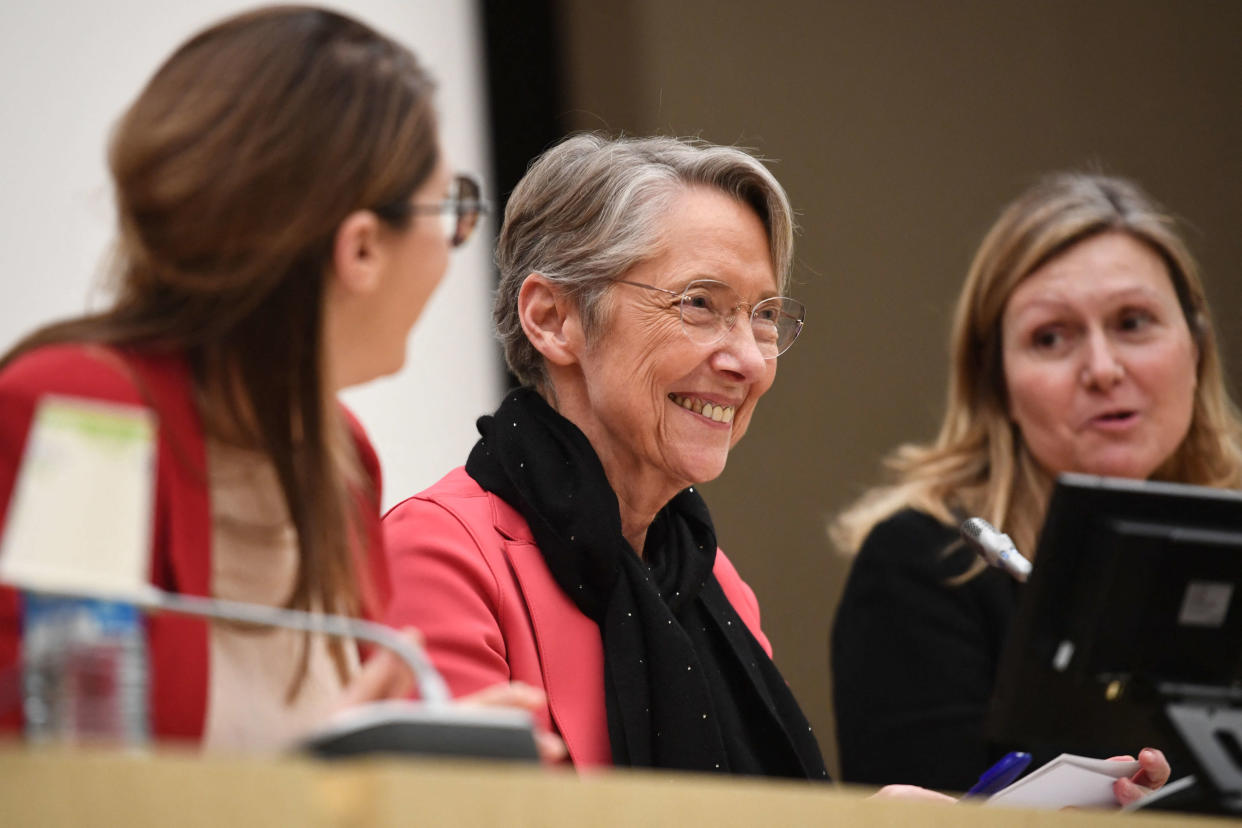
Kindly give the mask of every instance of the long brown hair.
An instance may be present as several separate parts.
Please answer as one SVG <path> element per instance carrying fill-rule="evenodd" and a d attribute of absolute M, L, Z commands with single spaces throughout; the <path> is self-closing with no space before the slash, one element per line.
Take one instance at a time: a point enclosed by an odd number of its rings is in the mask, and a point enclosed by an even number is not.
<path fill-rule="evenodd" d="M 184 353 L 193 374 L 205 428 L 211 436 L 263 452 L 272 461 L 297 534 L 300 563 L 290 606 L 359 613 L 363 594 L 350 552 L 361 532 L 358 461 L 334 395 L 324 382 L 323 303 L 335 231 L 350 212 L 406 201 L 433 171 L 439 155 L 430 79 L 410 51 L 355 20 L 330 11 L 306 7 L 272 7 L 231 17 L 190 38 L 161 66 L 115 127 L 109 154 L 119 225 L 114 268 L 117 296 L 110 310 L 45 326 L 19 343 L 0 364 L 43 344 L 76 341 Z M 332 652 L 343 673 L 343 648 L 334 643 Z M 399 226 L 409 219 L 385 218 Z"/>
<path fill-rule="evenodd" d="M 875 525 L 903 507 L 919 509 L 950 525 L 967 515 L 981 515 L 1011 535 L 1018 547 L 1033 555 L 1053 482 L 1033 459 L 1008 416 L 1001 350 L 1001 318 L 1008 300 L 1019 283 L 1049 260 L 1088 238 L 1110 231 L 1123 232 L 1152 248 L 1164 262 L 1199 353 L 1192 423 L 1178 448 L 1152 475 L 1156 479 L 1230 488 L 1242 487 L 1242 420 L 1225 387 L 1218 348 L 1198 267 L 1168 214 L 1136 185 L 1125 179 L 1085 173 L 1064 173 L 1048 176 L 1008 206 L 986 236 L 972 264 L 958 300 L 951 336 L 951 358 L 947 406 L 938 437 L 933 443 L 901 445 L 885 462 L 897 477 L 894 484 L 873 489 L 837 518 L 830 533 L 840 549 L 852 555 Z"/>

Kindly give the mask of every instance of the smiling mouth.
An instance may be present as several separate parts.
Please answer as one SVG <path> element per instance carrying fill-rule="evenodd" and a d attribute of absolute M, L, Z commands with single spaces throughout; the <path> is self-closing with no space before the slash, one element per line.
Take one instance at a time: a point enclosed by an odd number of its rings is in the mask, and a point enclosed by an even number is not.
<path fill-rule="evenodd" d="M 668 398 L 681 407 L 701 415 L 716 422 L 725 423 L 731 423 L 735 413 L 735 407 L 716 404 L 693 397 L 683 396 L 671 393 Z"/>

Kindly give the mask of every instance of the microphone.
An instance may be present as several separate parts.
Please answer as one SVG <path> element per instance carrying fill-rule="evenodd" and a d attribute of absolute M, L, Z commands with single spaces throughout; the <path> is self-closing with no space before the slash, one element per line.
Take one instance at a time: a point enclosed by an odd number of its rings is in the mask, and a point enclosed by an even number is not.
<path fill-rule="evenodd" d="M 964 521 L 960 527 L 961 536 L 989 565 L 1003 570 L 1020 582 L 1026 582 L 1032 570 L 1032 564 L 1017 550 L 1009 536 L 999 531 L 985 519 L 978 517 L 973 517 Z"/>
<path fill-rule="evenodd" d="M 145 609 L 201 617 L 245 622 L 371 642 L 391 650 L 407 664 L 417 681 L 422 703 L 393 700 L 374 702 L 342 711 L 306 735 L 299 748 L 321 757 L 363 756 L 377 753 L 433 755 L 533 761 L 538 759 L 531 714 L 524 710 L 453 705 L 450 690 L 422 647 L 385 625 L 354 618 L 167 592 L 152 588 L 135 603 Z"/>
<path fill-rule="evenodd" d="M 427 706 L 438 708 L 446 706 L 451 702 L 451 694 L 445 681 L 421 647 L 388 626 L 356 618 L 169 592 L 151 588 L 142 594 L 121 599 L 148 610 L 302 631 L 331 637 L 352 638 L 381 646 L 391 651 L 403 661 L 416 679 L 420 697 Z"/>

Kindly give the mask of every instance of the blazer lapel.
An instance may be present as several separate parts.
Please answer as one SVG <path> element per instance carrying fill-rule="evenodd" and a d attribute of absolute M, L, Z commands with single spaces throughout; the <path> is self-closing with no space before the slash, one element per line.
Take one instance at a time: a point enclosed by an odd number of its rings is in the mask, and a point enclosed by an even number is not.
<path fill-rule="evenodd" d="M 575 765 L 581 767 L 612 764 L 611 749 L 608 734 L 603 682 L 603 650 L 598 626 L 578 609 L 556 583 L 530 533 L 529 528 L 518 513 L 498 498 L 492 497 L 496 528 L 506 538 L 505 551 L 522 593 L 535 636 L 550 713 Z"/>

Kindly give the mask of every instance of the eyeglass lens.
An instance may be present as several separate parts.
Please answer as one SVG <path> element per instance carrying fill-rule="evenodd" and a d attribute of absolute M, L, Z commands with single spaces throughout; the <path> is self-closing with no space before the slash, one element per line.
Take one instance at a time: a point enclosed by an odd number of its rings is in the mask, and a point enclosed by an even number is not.
<path fill-rule="evenodd" d="M 467 175 L 459 175 L 455 177 L 450 200 L 451 207 L 442 214 L 446 233 L 452 246 L 456 247 L 461 245 L 470 237 L 477 225 L 482 211 L 481 190 L 477 181 Z"/>
<path fill-rule="evenodd" d="M 721 340 L 735 324 L 739 309 L 748 307 L 730 286 L 713 280 L 701 280 L 690 283 L 683 291 L 680 306 L 683 328 L 690 339 L 706 344 Z M 764 358 L 775 358 L 789 348 L 800 333 L 805 316 L 805 308 L 800 302 L 786 297 L 771 297 L 755 304 L 750 313 L 750 324 L 753 336 Z"/>
<path fill-rule="evenodd" d="M 436 203 L 420 204 L 402 200 L 374 208 L 375 212 L 389 222 L 398 223 L 411 214 L 438 214 L 444 235 L 450 245 L 456 247 L 464 243 L 478 226 L 480 216 L 488 210 L 481 198 L 481 189 L 477 181 L 468 175 L 459 174 L 452 180 L 450 192 L 444 200 Z"/>

